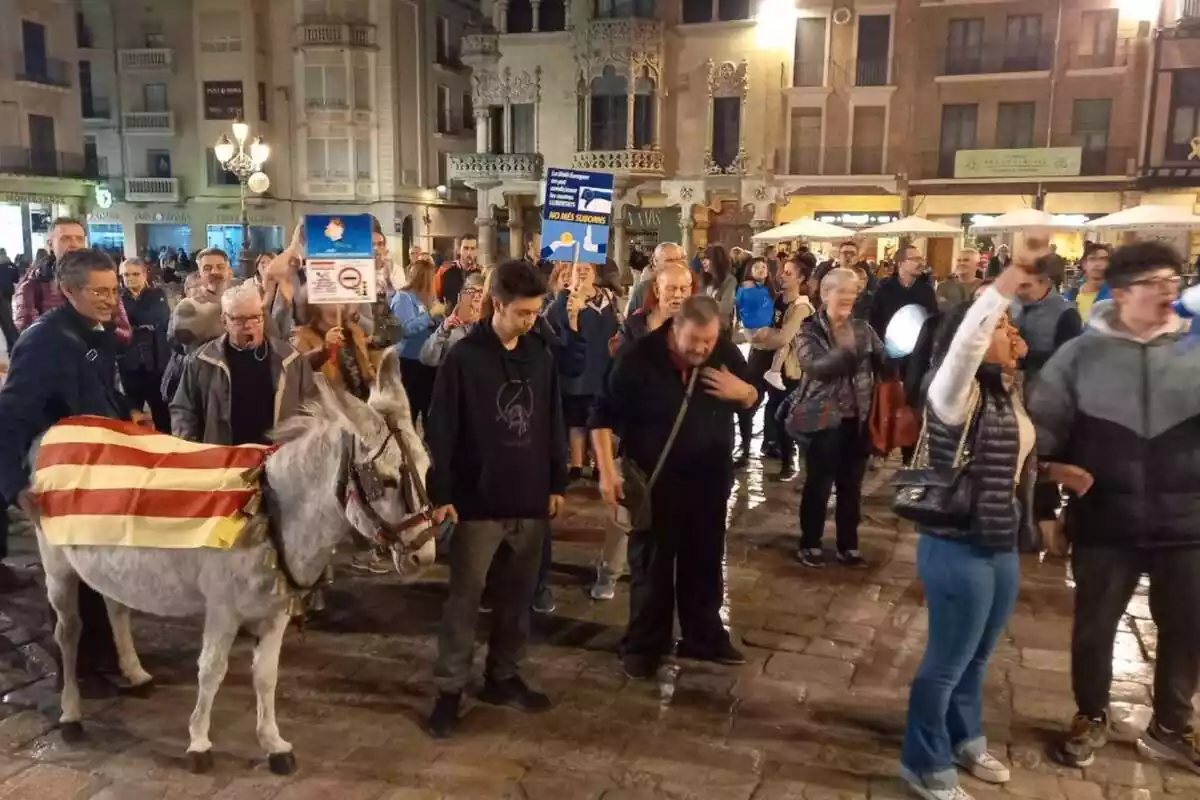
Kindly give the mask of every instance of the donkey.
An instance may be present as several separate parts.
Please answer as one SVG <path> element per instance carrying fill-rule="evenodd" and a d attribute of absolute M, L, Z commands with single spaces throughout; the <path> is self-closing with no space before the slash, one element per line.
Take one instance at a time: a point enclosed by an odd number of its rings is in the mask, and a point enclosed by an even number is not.
<path fill-rule="evenodd" d="M 206 772 L 213 764 L 209 734 L 212 703 L 227 670 L 228 655 L 239 628 L 244 626 L 257 637 L 253 660 L 253 683 L 257 698 L 257 736 L 274 774 L 289 774 L 297 767 L 291 745 L 281 737 L 276 721 L 275 696 L 280 650 L 289 618 L 289 596 L 274 591 L 281 572 L 293 593 L 313 588 L 331 560 L 334 546 L 353 530 L 371 539 L 384 532 L 400 539 L 403 557 L 392 556 L 401 570 L 416 564 L 413 545 L 421 541 L 421 564 L 433 560 L 428 518 L 415 515 L 424 501 L 423 481 L 430 462 L 412 422 L 395 352 L 390 349 L 383 360 L 368 403 L 336 391 L 318 378 L 319 396 L 303 415 L 284 421 L 272 435 L 280 445 L 265 461 L 266 500 L 275 534 L 259 544 L 230 550 L 57 546 L 49 543 L 39 527 L 38 538 L 49 599 L 58 619 L 54 634 L 62 654 L 63 682 L 60 725 L 65 741 L 79 741 L 83 735 L 76 663 L 81 624 L 76 599 L 81 578 L 105 597 L 122 674 L 132 688 L 149 686 L 153 679 L 140 664 L 131 635 L 130 608 L 165 616 L 204 615 L 203 648 L 199 659 L 198 698 L 189 725 L 188 767 L 195 772 Z M 36 510 L 27 508 L 36 525 Z"/>

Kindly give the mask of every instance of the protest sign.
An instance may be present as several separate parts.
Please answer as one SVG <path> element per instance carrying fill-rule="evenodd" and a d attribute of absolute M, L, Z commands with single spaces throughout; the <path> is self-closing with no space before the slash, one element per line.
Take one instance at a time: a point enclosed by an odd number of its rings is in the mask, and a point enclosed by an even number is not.
<path fill-rule="evenodd" d="M 338 215 L 319 214 L 305 216 L 307 295 L 308 302 L 315 304 L 332 304 L 374 302 L 377 292 L 377 277 L 372 248 L 372 219 L 370 215 Z"/>
<path fill-rule="evenodd" d="M 541 236 L 541 257 L 549 260 L 574 261 L 603 264 L 608 256 L 608 241 L 613 207 L 614 179 L 612 173 L 591 171 L 550 168 L 547 177 Z"/>

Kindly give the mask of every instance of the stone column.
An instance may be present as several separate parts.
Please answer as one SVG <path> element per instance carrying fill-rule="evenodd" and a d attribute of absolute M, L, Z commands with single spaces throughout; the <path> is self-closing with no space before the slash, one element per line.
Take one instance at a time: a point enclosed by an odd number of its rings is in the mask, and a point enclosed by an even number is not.
<path fill-rule="evenodd" d="M 495 266 L 495 234 L 496 220 L 490 216 L 480 216 L 476 220 L 478 239 L 478 262 L 485 267 Z"/>
<path fill-rule="evenodd" d="M 623 216 L 618 216 L 618 209 L 614 207 L 608 256 L 618 265 L 621 284 L 623 286 L 631 282 L 631 278 L 628 261 L 628 249 L 626 231 Z"/>
<path fill-rule="evenodd" d="M 687 206 L 680 212 L 681 246 L 685 252 L 685 257 L 690 261 L 693 254 L 693 235 L 694 221 L 690 206 Z"/>
<path fill-rule="evenodd" d="M 508 8 L 507 0 L 501 0 L 495 4 L 493 11 L 494 15 L 493 21 L 495 28 L 499 33 L 503 34 L 508 32 L 507 12 Z"/>
<path fill-rule="evenodd" d="M 509 242 L 509 259 L 520 259 L 524 257 L 525 233 L 523 213 L 524 209 L 520 195 L 507 195 Z"/>
<path fill-rule="evenodd" d="M 540 0 L 532 0 L 531 4 L 532 12 L 532 31 L 537 33 L 540 29 Z"/>
<path fill-rule="evenodd" d="M 503 108 L 503 115 L 504 119 L 503 130 L 503 147 L 502 152 L 506 154 L 513 152 L 512 147 L 512 123 L 511 104 L 506 102 Z"/>
<path fill-rule="evenodd" d="M 490 123 L 491 113 L 491 109 L 485 106 L 481 108 L 477 106 L 474 110 L 476 145 L 476 152 L 481 154 L 488 153 L 490 149 L 490 134 L 491 128 Z"/>
<path fill-rule="evenodd" d="M 750 222 L 754 234 L 758 234 L 770 229 L 773 225 L 770 219 L 755 219 Z M 752 252 L 755 257 L 763 256 L 766 249 L 766 243 L 761 241 L 752 239 Z"/>

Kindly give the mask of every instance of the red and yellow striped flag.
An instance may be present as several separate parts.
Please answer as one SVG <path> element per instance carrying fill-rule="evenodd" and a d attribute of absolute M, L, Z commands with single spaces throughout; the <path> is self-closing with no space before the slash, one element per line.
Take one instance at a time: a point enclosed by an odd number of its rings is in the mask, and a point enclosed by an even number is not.
<path fill-rule="evenodd" d="M 46 432 L 37 454 L 33 484 L 42 530 L 52 544 L 122 546 L 169 548 L 230 548 L 236 544 L 249 519 L 243 511 L 259 491 L 256 483 L 247 482 L 246 473 L 262 465 L 272 448 L 252 445 L 234 447 L 192 443 L 130 423 L 94 416 L 74 416 L 60 421 Z"/>

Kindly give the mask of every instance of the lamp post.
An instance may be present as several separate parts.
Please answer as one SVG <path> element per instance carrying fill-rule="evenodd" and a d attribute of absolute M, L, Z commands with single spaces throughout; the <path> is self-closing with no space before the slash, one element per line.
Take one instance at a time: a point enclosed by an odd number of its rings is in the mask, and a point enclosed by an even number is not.
<path fill-rule="evenodd" d="M 254 267 L 250 258 L 249 223 L 246 200 L 248 188 L 257 194 L 265 192 L 270 186 L 269 178 L 260 169 L 270 156 L 270 147 L 261 136 L 256 136 L 247 148 L 250 127 L 239 115 L 232 124 L 233 141 L 223 132 L 214 145 L 214 154 L 224 169 L 238 178 L 240 190 L 240 220 L 242 231 L 242 243 L 238 258 L 239 269 L 244 278 L 252 277 Z"/>

